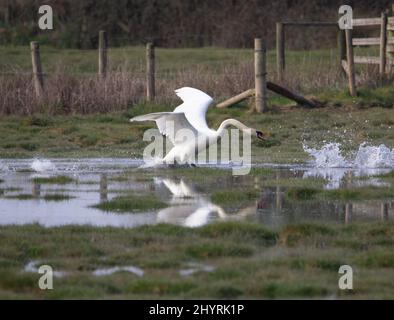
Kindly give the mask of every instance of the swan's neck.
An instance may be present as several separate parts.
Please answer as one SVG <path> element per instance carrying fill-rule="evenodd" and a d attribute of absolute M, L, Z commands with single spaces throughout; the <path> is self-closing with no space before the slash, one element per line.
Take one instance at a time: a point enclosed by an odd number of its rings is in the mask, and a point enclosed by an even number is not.
<path fill-rule="evenodd" d="M 239 121 L 234 119 L 228 119 L 224 121 L 223 121 L 216 132 L 218 136 L 221 136 L 226 128 L 231 125 L 232 125 L 242 131 L 252 130 L 250 128 L 243 124 Z"/>

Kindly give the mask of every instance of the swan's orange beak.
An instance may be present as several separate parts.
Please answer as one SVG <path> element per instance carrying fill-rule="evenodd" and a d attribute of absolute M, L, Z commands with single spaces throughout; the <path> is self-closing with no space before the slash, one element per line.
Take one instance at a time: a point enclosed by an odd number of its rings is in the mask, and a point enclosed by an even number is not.
<path fill-rule="evenodd" d="M 256 129 L 256 137 L 259 139 L 264 141 L 265 139 L 266 141 L 264 133 L 260 131 L 257 131 Z"/>

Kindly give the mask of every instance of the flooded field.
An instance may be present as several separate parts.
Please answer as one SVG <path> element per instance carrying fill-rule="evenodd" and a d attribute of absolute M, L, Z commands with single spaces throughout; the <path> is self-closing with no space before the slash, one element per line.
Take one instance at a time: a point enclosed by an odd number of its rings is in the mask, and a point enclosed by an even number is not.
<path fill-rule="evenodd" d="M 363 167 L 342 159 L 332 144 L 324 150 L 309 150 L 316 160 L 303 165 L 255 164 L 247 176 L 233 176 L 230 165 L 218 166 L 200 165 L 196 168 L 141 168 L 142 160 L 115 159 L 4 159 L 0 162 L 0 298 L 143 298 L 147 299 L 170 298 L 346 298 L 394 298 L 394 257 L 392 250 L 394 243 L 394 174 L 390 157 L 374 155 L 375 167 Z M 355 271 L 354 291 L 338 290 L 338 267 L 351 264 Z M 46 264 L 53 268 L 54 290 L 38 290 L 39 267 Z M 371 152 L 364 152 L 364 156 L 371 158 Z"/>

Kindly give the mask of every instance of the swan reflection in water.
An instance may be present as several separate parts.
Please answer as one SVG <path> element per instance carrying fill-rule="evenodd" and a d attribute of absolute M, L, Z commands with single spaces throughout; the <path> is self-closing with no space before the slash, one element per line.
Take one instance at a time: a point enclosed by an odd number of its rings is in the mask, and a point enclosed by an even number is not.
<path fill-rule="evenodd" d="M 242 219 L 247 216 L 256 214 L 256 205 L 249 206 L 237 212 L 238 213 L 227 214 L 223 208 L 213 203 L 203 194 L 198 192 L 192 186 L 187 184 L 182 179 L 178 182 L 173 179 L 164 179 L 156 178 L 155 183 L 158 187 L 157 191 L 161 193 L 163 187 L 172 193 L 172 198 L 169 202 L 170 206 L 159 211 L 157 215 L 157 223 L 168 223 L 180 225 L 188 227 L 197 227 L 202 226 L 208 223 L 212 220 L 233 220 Z"/>

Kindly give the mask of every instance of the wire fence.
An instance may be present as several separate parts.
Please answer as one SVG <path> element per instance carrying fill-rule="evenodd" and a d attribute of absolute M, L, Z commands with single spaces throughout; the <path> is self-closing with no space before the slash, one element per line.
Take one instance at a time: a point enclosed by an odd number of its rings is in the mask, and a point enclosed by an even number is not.
<path fill-rule="evenodd" d="M 43 97 L 37 97 L 34 93 L 33 74 L 31 64 L 30 47 L 0 47 L 0 114 L 30 114 L 35 112 L 48 111 L 56 113 L 79 112 L 83 113 L 121 110 L 146 100 L 147 72 L 146 48 L 141 45 L 136 47 L 105 48 L 108 60 L 104 79 L 98 75 L 98 50 L 56 49 L 44 46 L 40 49 L 43 82 L 45 92 Z M 185 86 L 195 87 L 207 92 L 219 101 L 254 87 L 253 49 L 193 48 L 159 48 L 155 48 L 155 68 L 154 72 L 156 91 L 155 101 L 159 103 L 170 103 L 178 101 L 172 90 Z M 346 79 L 342 73 L 335 44 L 332 49 L 313 51 L 292 51 L 287 54 L 286 78 L 281 81 L 289 88 L 303 94 L 314 94 L 325 89 L 340 89 L 346 87 Z M 277 82 L 276 57 L 274 50 L 269 50 L 267 54 L 267 76 L 270 81 Z M 374 79 L 376 71 L 373 66 L 361 72 L 358 80 L 373 85 L 370 79 Z"/>

